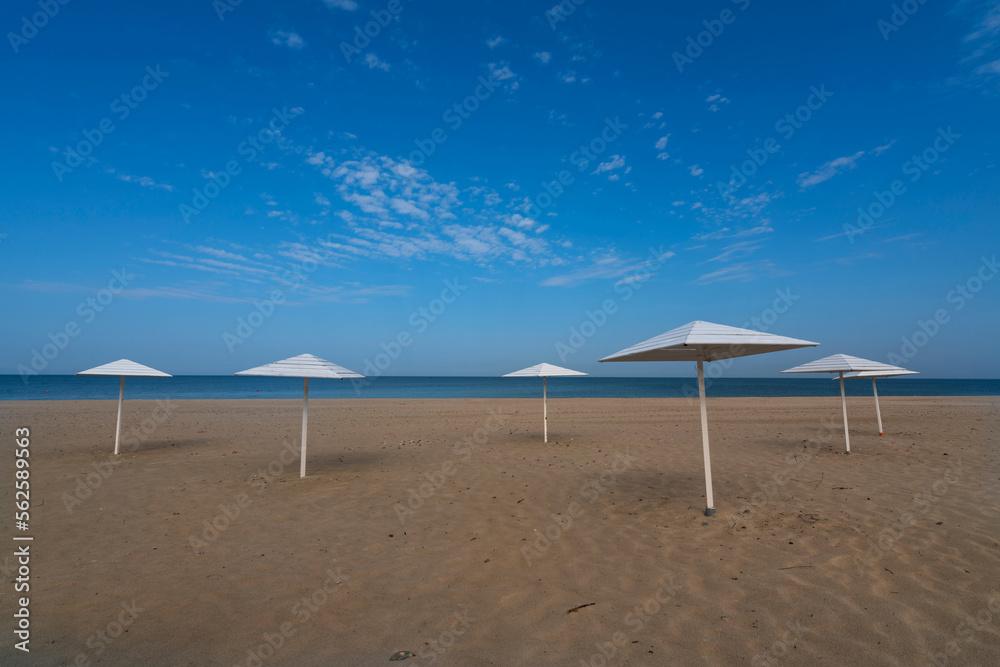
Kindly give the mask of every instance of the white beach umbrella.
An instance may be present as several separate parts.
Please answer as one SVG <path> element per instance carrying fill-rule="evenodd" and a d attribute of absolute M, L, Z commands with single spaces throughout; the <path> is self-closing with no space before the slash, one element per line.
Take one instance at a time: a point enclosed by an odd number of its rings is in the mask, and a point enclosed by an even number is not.
<path fill-rule="evenodd" d="M 118 455 L 119 451 L 124 385 L 125 377 L 173 377 L 166 373 L 126 359 L 123 359 L 77 373 L 78 376 L 120 376 L 120 382 L 114 454 Z"/>
<path fill-rule="evenodd" d="M 820 345 L 818 343 L 745 329 L 699 321 L 694 321 L 604 358 L 600 362 L 621 361 L 696 361 L 697 365 L 706 488 L 706 517 L 715 514 L 712 482 L 703 363 L 718 360 Z"/>
<path fill-rule="evenodd" d="M 362 375 L 310 354 L 304 354 L 235 373 L 235 375 L 246 376 L 297 377 L 304 377 L 304 387 L 302 429 L 302 436 L 300 450 L 300 477 L 306 477 L 306 458 L 307 442 L 309 378 L 328 378 L 332 379 L 365 378 Z"/>
<path fill-rule="evenodd" d="M 543 441 L 547 443 L 547 389 L 546 387 L 547 377 L 586 376 L 589 374 L 572 370 L 546 363 L 542 363 L 515 372 L 504 375 L 501 377 L 542 377 L 543 381 Z"/>
<path fill-rule="evenodd" d="M 843 374 L 845 379 L 869 377 L 872 379 L 873 391 L 880 436 L 884 436 L 876 384 L 876 378 L 883 377 L 893 377 L 897 376 L 918 374 L 918 372 L 909 370 L 889 371 L 884 370 L 882 371 L 858 371 Z M 834 381 L 838 378 L 832 378 Z"/>
<path fill-rule="evenodd" d="M 892 371 L 906 371 L 900 367 L 842 354 L 836 354 L 802 365 L 781 371 L 781 373 L 806 373 L 829 372 L 839 374 L 842 403 L 846 449 L 847 454 L 850 454 L 850 446 L 846 399 L 843 380 L 845 373 L 869 371 L 881 372 Z"/>

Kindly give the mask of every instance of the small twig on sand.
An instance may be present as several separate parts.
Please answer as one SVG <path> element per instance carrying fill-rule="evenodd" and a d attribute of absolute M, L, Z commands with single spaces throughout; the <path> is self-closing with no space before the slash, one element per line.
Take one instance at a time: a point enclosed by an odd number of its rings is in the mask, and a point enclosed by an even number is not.
<path fill-rule="evenodd" d="M 813 568 L 816 566 L 812 565 L 795 565 L 797 566 L 792 566 L 780 568 L 777 569 L 779 570 L 783 570 L 801 568 Z"/>
<path fill-rule="evenodd" d="M 567 613 L 572 613 L 589 606 L 593 606 L 597 603 L 591 602 L 593 603 L 588 603 L 581 605 L 578 606 L 568 610 Z"/>
<path fill-rule="evenodd" d="M 817 487 L 822 483 L 824 476 L 825 478 L 825 473 L 824 471 L 821 475 L 821 479 L 820 480 L 815 486 L 815 488 L 819 488 Z"/>

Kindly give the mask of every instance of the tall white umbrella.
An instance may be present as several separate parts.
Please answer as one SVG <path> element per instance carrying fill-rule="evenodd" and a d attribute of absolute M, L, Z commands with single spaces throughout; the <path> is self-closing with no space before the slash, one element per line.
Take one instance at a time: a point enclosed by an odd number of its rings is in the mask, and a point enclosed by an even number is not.
<path fill-rule="evenodd" d="M 905 371 L 900 367 L 842 354 L 835 354 L 809 363 L 781 371 L 781 373 L 806 373 L 829 372 L 839 374 L 846 448 L 846 453 L 850 455 L 850 446 L 846 399 L 843 380 L 845 373 L 865 371 Z"/>
<path fill-rule="evenodd" d="M 308 418 L 308 404 L 309 378 L 327 378 L 331 379 L 364 378 L 362 375 L 310 354 L 304 354 L 235 373 L 235 375 L 246 376 L 299 377 L 304 378 L 304 386 L 302 428 L 302 434 L 300 450 L 300 477 L 306 477 L 306 461 Z"/>
<path fill-rule="evenodd" d="M 876 378 L 883 377 L 893 377 L 897 376 L 918 374 L 918 371 L 903 370 L 898 371 L 859 371 L 844 374 L 844 379 L 868 377 L 872 378 L 873 391 L 880 436 L 884 436 L 876 384 Z M 831 378 L 835 380 L 838 378 Z"/>
<path fill-rule="evenodd" d="M 119 455 L 119 448 L 122 417 L 122 409 L 125 377 L 172 377 L 171 375 L 144 365 L 126 359 L 123 359 L 77 373 L 78 376 L 120 376 L 120 381 L 114 455 Z"/>
<path fill-rule="evenodd" d="M 542 377 L 543 381 L 543 424 L 544 442 L 547 443 L 547 389 L 546 387 L 547 377 L 582 376 L 587 376 L 588 374 L 581 372 L 572 370 L 546 363 L 542 363 L 515 372 L 504 375 L 501 377 Z"/>
<path fill-rule="evenodd" d="M 715 512 L 711 473 L 711 466 L 703 363 L 712 361 L 819 345 L 818 343 L 740 328 L 700 321 L 694 321 L 604 358 L 600 362 L 621 361 L 696 361 L 697 366 L 706 490 L 706 516 L 712 516 Z"/>

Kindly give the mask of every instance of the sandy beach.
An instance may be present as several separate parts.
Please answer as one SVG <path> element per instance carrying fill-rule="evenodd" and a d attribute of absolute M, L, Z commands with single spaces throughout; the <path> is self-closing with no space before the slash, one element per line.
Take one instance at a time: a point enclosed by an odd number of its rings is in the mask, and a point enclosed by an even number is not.
<path fill-rule="evenodd" d="M 112 457 L 116 406 L 113 401 L 8 402 L 0 406 L 3 433 L 27 426 L 31 432 L 31 657 L 12 649 L 13 586 L 5 583 L 0 600 L 5 618 L 2 663 L 42 665 L 384 665 L 397 650 L 416 653 L 401 665 L 841 665 L 1000 665 L 1000 397 L 882 398 L 886 437 L 878 437 L 872 399 L 849 398 L 852 454 L 845 457 L 838 396 L 826 398 L 708 399 L 717 515 L 706 519 L 697 401 L 682 399 L 549 399 L 549 444 L 543 444 L 540 400 L 315 400 L 310 403 L 309 477 L 298 479 L 299 400 L 126 401 L 123 455 Z M 5 508 L 13 508 L 14 473 L 10 452 L 0 482 Z M 15 580 L 10 536 L 2 558 L 6 580 Z"/>

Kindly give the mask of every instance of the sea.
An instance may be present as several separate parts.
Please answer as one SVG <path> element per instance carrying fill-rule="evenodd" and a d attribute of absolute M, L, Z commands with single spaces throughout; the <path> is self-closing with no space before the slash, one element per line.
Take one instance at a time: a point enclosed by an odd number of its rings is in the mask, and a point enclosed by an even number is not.
<path fill-rule="evenodd" d="M 542 395 L 542 381 L 538 378 L 386 376 L 362 380 L 310 379 L 310 398 L 383 398 L 387 399 L 530 398 Z M 168 378 L 125 378 L 126 399 L 290 399 L 303 397 L 303 380 L 299 378 L 191 375 Z M 547 378 L 548 395 L 553 398 L 667 398 L 697 395 L 696 379 L 691 377 L 591 377 Z M 26 381 L 17 375 L 0 375 L 0 401 L 23 400 L 117 400 L 119 387 L 119 377 L 44 375 L 31 376 Z M 768 397 L 829 396 L 839 394 L 838 384 L 827 375 L 818 377 L 772 378 L 707 378 L 707 395 L 715 397 Z M 1000 379 L 937 379 L 903 377 L 878 379 L 879 396 L 1000 396 Z M 845 379 L 846 393 L 852 396 L 871 396 L 871 379 Z"/>

